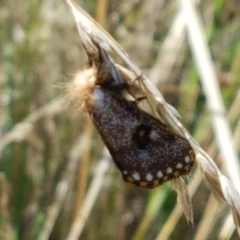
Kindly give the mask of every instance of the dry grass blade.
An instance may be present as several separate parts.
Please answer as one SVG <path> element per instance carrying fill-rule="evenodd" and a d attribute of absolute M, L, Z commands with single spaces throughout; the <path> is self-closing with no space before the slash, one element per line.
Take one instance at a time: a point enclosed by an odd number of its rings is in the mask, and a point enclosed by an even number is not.
<path fill-rule="evenodd" d="M 207 240 L 211 232 L 214 222 L 214 219 L 216 222 L 216 217 L 212 213 L 217 211 L 218 206 L 216 205 L 215 200 L 212 195 L 208 201 L 205 209 L 203 218 L 206 220 L 201 222 L 197 230 L 196 235 L 194 238 L 194 240 Z"/>
<path fill-rule="evenodd" d="M 184 29 L 186 21 L 186 19 L 184 16 L 184 12 L 180 10 L 175 17 L 171 26 L 171 28 L 166 39 L 165 39 L 161 48 L 164 51 L 159 51 L 156 61 L 154 65 L 148 75 L 154 85 L 155 84 L 161 82 L 167 81 L 170 74 L 176 61 L 177 57 L 184 42 Z"/>
<path fill-rule="evenodd" d="M 240 206 L 239 195 L 235 188 L 234 187 L 224 175 L 223 174 L 220 178 L 222 188 L 224 196 L 228 203 L 231 207 L 233 218 L 235 225 L 236 225 L 239 236 L 240 236 L 240 215 L 239 217 L 240 210 Z"/>
<path fill-rule="evenodd" d="M 57 113 L 62 110 L 62 106 L 64 101 L 63 98 L 59 98 L 54 100 L 48 104 L 37 110 L 24 119 L 23 121 L 19 123 L 9 132 L 1 139 L 0 144 L 0 152 L 9 144 L 13 142 L 20 141 L 24 140 L 31 131 L 35 122 L 41 118 L 47 115 L 52 115 Z"/>
<path fill-rule="evenodd" d="M 206 221 L 209 227 L 214 225 L 214 223 L 216 220 L 216 215 L 218 211 L 219 213 L 219 209 L 215 203 L 214 207 L 206 207 L 204 212 L 204 216 L 201 221 L 200 226 L 197 231 L 195 238 L 202 237 L 203 239 L 203 232 L 202 234 L 203 229 L 207 235 L 212 229 L 208 228 L 209 232 L 206 232 Z M 165 223 L 162 228 L 157 239 L 168 239 L 176 226 L 177 222 L 181 215 L 181 208 L 177 205 L 166 222 Z M 221 232 L 219 235 L 221 239 L 229 239 L 234 229 L 233 221 L 232 216 L 228 215 L 226 222 L 223 227 Z M 235 100 L 232 105 L 228 113 L 228 118 L 231 123 L 236 121 L 238 117 L 238 112 L 235 107 L 239 105 L 240 94 L 237 94 Z M 191 197 L 194 195 L 201 182 L 200 170 L 194 173 L 194 178 L 189 184 L 189 190 Z M 208 152 L 212 155 L 214 155 L 215 143 L 214 143 L 209 147 Z M 238 145 L 238 139 L 235 135 L 235 145 Z M 216 194 L 223 198 L 221 191 L 219 191 Z M 210 198 L 208 206 L 212 204 L 212 198 Z M 199 166 L 204 166 L 204 164 L 200 164 Z M 209 209 L 213 210 L 210 213 Z M 217 187 L 213 188 L 217 190 Z"/>
<path fill-rule="evenodd" d="M 203 84 L 204 91 L 208 99 L 208 106 L 212 114 L 213 122 L 213 126 L 221 152 L 224 158 L 225 167 L 228 171 L 229 176 L 236 186 L 239 186 L 240 182 L 240 175 L 237 152 L 234 148 L 230 129 L 228 121 L 225 116 L 225 111 L 217 79 L 211 59 L 202 25 L 199 17 L 192 1 L 182 1 L 180 3 L 185 12 L 188 19 L 187 24 L 188 34 L 192 48 Z M 228 181 L 226 177 L 221 174 L 215 165 L 208 156 L 202 156 L 198 155 L 198 161 L 209 186 L 213 192 L 217 197 L 223 195 L 224 200 L 231 206 L 234 221 L 239 234 L 239 228 L 240 204 L 239 193 L 233 185 Z"/>
<path fill-rule="evenodd" d="M 189 224 L 194 225 L 193 218 L 193 210 L 191 198 L 189 194 L 188 189 L 185 182 L 182 178 L 180 178 L 172 180 L 172 184 L 175 191 L 177 192 L 178 196 L 178 201 L 182 204 L 184 213 L 186 217 Z"/>
<path fill-rule="evenodd" d="M 152 85 L 150 81 L 132 61 L 124 50 L 89 16 L 80 8 L 78 8 L 71 0 L 65 0 L 71 9 L 79 30 L 83 29 L 94 39 L 98 39 L 101 46 L 106 46 L 109 44 L 112 49 L 121 57 L 134 77 L 138 79 L 142 87 L 142 95 L 146 96 L 151 104 L 152 109 L 158 110 L 160 116 L 174 131 L 188 140 L 196 154 L 196 159 L 199 166 L 207 183 L 217 200 L 222 200 L 228 203 L 232 209 L 233 217 L 238 230 L 239 229 L 239 225 L 240 207 L 239 209 L 240 199 L 239 194 L 235 187 L 223 175 L 214 162 L 195 141 L 179 121 L 176 117 L 178 115 L 175 109 L 166 102 L 162 95 L 155 86 Z M 188 206 L 190 199 L 186 190 L 177 192 L 179 193 L 183 206 Z M 228 131 L 226 131 L 226 124 L 223 124 L 225 136 L 230 140 L 230 135 Z M 233 159 L 236 159 L 235 152 L 231 151 L 227 156 Z M 191 211 L 185 209 L 185 213 L 187 213 L 187 218 L 192 220 Z M 219 119 L 216 123 L 221 125 L 226 120 L 223 118 Z M 231 150 L 232 148 L 231 141 L 229 140 L 228 145 Z M 235 174 L 234 181 L 239 178 Z M 223 151 L 223 145 L 221 144 L 221 148 Z M 219 133 L 218 128 L 216 133 Z M 182 189 L 182 185 L 179 189 Z M 239 183 L 238 179 L 236 182 Z"/>
<path fill-rule="evenodd" d="M 56 187 L 56 189 L 54 195 L 53 203 L 49 206 L 46 216 L 46 221 L 45 221 L 41 231 L 40 232 L 38 238 L 38 240 L 42 240 L 49 239 L 49 237 L 56 222 L 60 211 L 61 210 L 67 196 L 67 193 L 71 194 L 70 189 L 74 181 L 74 176 L 76 176 L 77 164 L 78 166 L 79 161 L 84 153 L 84 150 L 89 146 L 89 142 L 86 133 L 80 136 L 73 145 L 68 157 L 67 165 L 65 171 L 65 172 L 62 177 L 59 181 Z M 97 174 L 99 170 L 97 166 L 96 171 Z M 100 166 L 102 165 L 97 165 Z"/>
<path fill-rule="evenodd" d="M 56 222 L 56 220 L 62 207 L 63 203 L 64 202 L 68 186 L 65 181 L 61 181 L 63 182 L 59 182 L 56 188 L 55 197 L 53 202 L 50 207 L 49 211 L 48 211 L 46 219 L 47 219 L 44 224 L 43 229 L 40 234 L 38 238 L 38 240 L 45 240 L 49 239 L 49 237 Z"/>
<path fill-rule="evenodd" d="M 198 153 L 196 156 L 197 161 L 200 168 L 202 172 L 204 179 L 208 185 L 215 197 L 220 202 L 224 200 L 224 198 L 221 186 L 219 179 L 221 175 L 221 173 L 220 171 L 214 162 L 205 154 Z"/>
<path fill-rule="evenodd" d="M 234 231 L 233 223 L 233 219 L 230 213 L 229 213 L 225 220 L 223 227 L 222 227 L 220 232 L 218 238 L 220 240 L 230 239 L 230 235 L 231 237 Z"/>
<path fill-rule="evenodd" d="M 204 92 L 207 98 L 208 107 L 212 115 L 213 126 L 220 150 L 224 158 L 225 167 L 232 181 L 236 186 L 240 186 L 240 170 L 237 152 L 234 148 L 232 142 L 232 136 L 230 128 L 228 121 L 226 117 L 226 111 L 223 102 L 216 74 L 214 68 L 213 63 L 211 59 L 210 52 L 207 46 L 207 42 L 206 38 L 200 18 L 198 15 L 194 5 L 192 1 L 185 1 L 180 1 L 182 7 L 185 12 L 185 17 L 189 20 L 186 23 L 187 29 L 187 33 L 195 60 L 197 66 L 200 74 Z"/>
<path fill-rule="evenodd" d="M 1 171 L 0 174 L 0 217 L 1 222 L 0 229 L 0 239 L 3 239 L 10 240 L 14 238 L 14 234 L 13 227 L 10 216 L 9 205 L 9 197 L 10 191 L 9 186 L 3 173 Z"/>
<path fill-rule="evenodd" d="M 78 212 L 71 229 L 66 239 L 69 240 L 77 240 L 81 234 L 91 210 L 103 185 L 105 175 L 107 170 L 108 170 L 110 163 L 110 157 L 106 150 L 107 149 L 104 149 L 102 159 L 100 159 L 97 165 L 95 170 L 94 177 L 88 191 L 81 207 Z"/>
<path fill-rule="evenodd" d="M 176 205 L 174 209 L 172 211 L 169 218 L 168 219 L 164 224 L 156 239 L 161 240 L 165 239 L 169 239 L 170 236 L 177 224 L 177 223 L 182 215 L 183 211 L 183 210 L 180 205 Z M 199 170 L 198 169 L 194 175 L 194 177 L 193 181 L 191 181 L 189 185 L 188 184 L 190 196 L 193 196 L 197 190 L 201 182 L 201 175 Z"/>

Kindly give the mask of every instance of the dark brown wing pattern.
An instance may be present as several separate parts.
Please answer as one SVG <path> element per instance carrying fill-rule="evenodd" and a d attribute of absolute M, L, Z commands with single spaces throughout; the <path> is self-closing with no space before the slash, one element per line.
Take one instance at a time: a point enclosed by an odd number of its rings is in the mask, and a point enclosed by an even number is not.
<path fill-rule="evenodd" d="M 110 91 L 102 88 L 94 90 L 97 103 L 92 112 L 93 121 L 107 147 L 108 148 L 115 163 L 120 170 L 125 181 L 129 182 L 141 187 L 148 188 L 152 188 L 160 185 L 164 182 L 189 173 L 194 162 L 195 155 L 190 145 L 186 140 L 172 132 L 161 122 L 140 109 L 135 102 L 126 100 Z"/>

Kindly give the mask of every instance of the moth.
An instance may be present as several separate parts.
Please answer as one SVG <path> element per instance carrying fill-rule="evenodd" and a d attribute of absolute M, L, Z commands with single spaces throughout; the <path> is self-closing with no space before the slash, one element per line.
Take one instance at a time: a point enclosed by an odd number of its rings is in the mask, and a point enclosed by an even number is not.
<path fill-rule="evenodd" d="M 92 118 L 94 124 L 99 132 L 115 163 L 121 172 L 124 180 L 144 188 L 154 188 L 169 180 L 173 180 L 173 186 L 178 195 L 178 199 L 182 206 L 188 222 L 193 224 L 193 212 L 191 199 L 182 176 L 189 174 L 196 159 L 201 169 L 205 180 L 217 199 L 226 201 L 231 207 L 234 221 L 239 231 L 239 206 L 238 202 L 239 196 L 238 192 L 221 172 L 213 161 L 196 143 L 177 119 L 178 113 L 172 106 L 167 103 L 159 91 L 150 83 L 148 79 L 132 61 L 127 54 L 110 35 L 81 8 L 76 5 L 72 0 L 65 0 L 73 15 L 84 47 L 88 56 L 88 64 L 86 68 L 78 73 L 68 88 L 70 98 L 77 107 L 88 112 Z M 161 119 L 156 118 L 141 109 L 138 104 L 145 97 L 156 116 L 160 113 Z M 122 59 L 130 70 L 114 63 L 109 54 L 110 46 Z M 163 121 L 169 124 L 174 131 L 168 128 Z M 138 81 L 138 88 L 134 83 Z M 137 79 L 133 80 L 135 75 Z"/>
<path fill-rule="evenodd" d="M 143 99 L 128 98 L 132 96 L 131 92 L 132 88 L 129 84 L 125 82 L 115 64 L 109 55 L 109 47 L 104 43 L 100 39 L 83 32 L 82 38 L 84 47 L 88 56 L 88 63 L 86 68 L 78 73 L 73 81 L 69 86 L 69 95 L 74 103 L 79 107 L 89 113 L 96 128 L 101 136 L 103 141 L 108 149 L 116 165 L 121 172 L 124 180 L 137 186 L 144 188 L 153 188 L 158 186 L 165 182 L 179 177 L 188 174 L 191 170 L 195 160 L 195 153 L 187 140 L 173 132 L 162 122 L 148 113 L 139 108 L 138 103 Z"/>

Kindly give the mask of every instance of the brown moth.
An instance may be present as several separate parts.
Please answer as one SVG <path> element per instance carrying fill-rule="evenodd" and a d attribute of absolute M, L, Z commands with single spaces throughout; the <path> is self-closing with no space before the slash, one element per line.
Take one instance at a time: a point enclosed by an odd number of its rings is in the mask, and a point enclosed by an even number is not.
<path fill-rule="evenodd" d="M 153 188 L 159 186 L 164 182 L 187 174 L 191 171 L 195 158 L 194 152 L 188 141 L 175 133 L 159 120 L 139 108 L 136 100 L 129 100 L 126 95 L 130 95 L 129 86 L 122 78 L 112 59 L 108 56 L 108 48 L 102 44 L 100 39 L 96 39 L 92 36 L 86 35 L 83 42 L 89 60 L 87 68 L 79 72 L 76 76 L 74 80 L 69 86 L 69 94 L 76 105 L 89 113 L 95 126 L 100 134 L 116 165 L 121 172 L 124 180 L 144 188 Z"/>

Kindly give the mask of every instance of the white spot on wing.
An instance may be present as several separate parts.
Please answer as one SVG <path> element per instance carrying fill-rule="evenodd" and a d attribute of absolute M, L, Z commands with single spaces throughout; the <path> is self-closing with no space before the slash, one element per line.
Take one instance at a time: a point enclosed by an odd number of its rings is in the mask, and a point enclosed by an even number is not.
<path fill-rule="evenodd" d="M 151 181 L 153 179 L 153 175 L 151 173 L 147 173 L 146 175 L 146 179 L 147 181 Z"/>
<path fill-rule="evenodd" d="M 172 173 L 172 168 L 168 167 L 166 171 L 168 175 L 169 174 Z"/>
<path fill-rule="evenodd" d="M 178 163 L 176 166 L 177 169 L 180 169 L 184 166 L 180 163 Z"/>
<path fill-rule="evenodd" d="M 159 134 L 154 130 L 152 130 L 150 134 L 150 137 L 154 140 L 156 141 L 159 137 Z"/>
<path fill-rule="evenodd" d="M 190 157 L 188 156 L 185 157 L 185 162 L 188 163 L 190 162 Z"/>
<path fill-rule="evenodd" d="M 136 172 L 132 175 L 134 179 L 138 181 L 139 179 L 140 181 L 140 176 L 138 172 Z"/>
<path fill-rule="evenodd" d="M 123 174 L 126 175 L 127 175 L 127 170 L 123 170 Z"/>
<path fill-rule="evenodd" d="M 160 171 L 157 172 L 157 177 L 159 178 L 163 177 L 163 173 Z"/>

